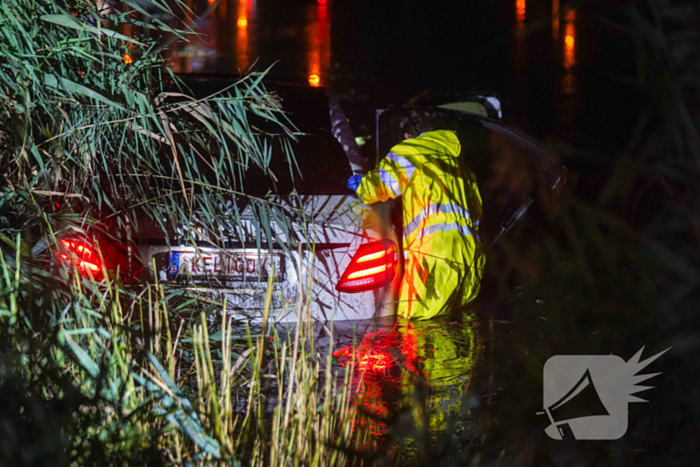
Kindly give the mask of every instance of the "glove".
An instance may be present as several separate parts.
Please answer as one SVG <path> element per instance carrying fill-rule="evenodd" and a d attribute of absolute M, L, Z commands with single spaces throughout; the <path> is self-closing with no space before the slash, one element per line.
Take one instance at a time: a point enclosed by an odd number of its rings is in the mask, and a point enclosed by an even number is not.
<path fill-rule="evenodd" d="M 358 188 L 363 177 L 362 175 L 352 175 L 348 180 L 347 186 L 354 192 L 356 192 Z"/>

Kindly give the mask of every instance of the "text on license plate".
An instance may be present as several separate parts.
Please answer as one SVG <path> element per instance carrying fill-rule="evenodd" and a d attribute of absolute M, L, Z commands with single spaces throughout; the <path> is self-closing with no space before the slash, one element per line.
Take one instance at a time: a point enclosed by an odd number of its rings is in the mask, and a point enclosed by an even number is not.
<path fill-rule="evenodd" d="M 173 275 L 187 275 L 198 276 L 207 275 L 226 276 L 232 278 L 267 278 L 274 271 L 276 276 L 280 277 L 282 273 L 281 266 L 281 255 L 275 254 L 259 254 L 255 252 L 227 252 L 213 251 L 209 252 L 201 250 L 197 252 L 193 251 L 181 252 L 171 252 L 168 272 Z"/>

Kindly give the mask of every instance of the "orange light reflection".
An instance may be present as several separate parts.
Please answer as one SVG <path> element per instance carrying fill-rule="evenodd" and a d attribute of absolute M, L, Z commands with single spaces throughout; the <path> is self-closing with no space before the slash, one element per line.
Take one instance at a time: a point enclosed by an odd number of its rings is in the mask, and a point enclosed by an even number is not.
<path fill-rule="evenodd" d="M 319 87 L 320 85 L 320 79 L 319 75 L 315 74 L 311 74 L 308 78 L 309 85 L 313 87 Z"/>
<path fill-rule="evenodd" d="M 518 21 L 523 21 L 525 20 L 526 10 L 526 0 L 516 0 L 516 16 Z"/>
<path fill-rule="evenodd" d="M 248 23 L 248 16 L 249 4 L 248 0 L 238 0 L 237 13 L 237 19 L 236 24 L 237 28 L 235 49 L 235 53 L 240 70 L 244 72 L 250 67 L 249 48 Z"/>
<path fill-rule="evenodd" d="M 553 0 L 552 7 L 552 35 L 554 40 L 558 39 L 559 35 L 559 0 Z"/>
<path fill-rule="evenodd" d="M 575 29 L 576 11 L 570 8 L 564 16 L 565 21 L 563 45 L 563 66 L 565 71 L 562 77 L 562 93 L 566 96 L 572 96 L 575 92 L 575 77 L 573 67 L 577 64 L 576 49 L 576 33 Z M 563 119 L 570 120 L 571 114 Z"/>
<path fill-rule="evenodd" d="M 565 20 L 567 22 L 574 22 L 576 19 L 576 10 L 571 8 L 568 8 L 566 13 Z"/>
<path fill-rule="evenodd" d="M 515 37 L 515 44 L 516 52 L 514 58 L 514 62 L 515 68 L 519 70 L 523 68 L 526 62 L 525 47 L 526 30 L 525 26 L 526 8 L 526 0 L 516 0 L 516 14 Z"/>
<path fill-rule="evenodd" d="M 131 27 L 129 23 L 123 23 L 121 28 L 124 36 L 131 37 Z M 132 64 L 134 62 L 133 58 L 129 52 L 124 52 L 123 57 L 124 63 L 128 64 Z M 131 43 L 127 43 L 127 48 L 130 52 L 132 48 Z M 132 9 L 127 6 L 125 7 L 129 10 Z"/>
<path fill-rule="evenodd" d="M 568 69 L 572 67 L 576 64 L 575 47 L 575 26 L 573 22 L 567 22 L 565 26 L 564 49 L 564 67 Z"/>
<path fill-rule="evenodd" d="M 307 34 L 309 46 L 307 54 L 307 64 L 308 82 L 311 87 L 318 87 L 323 85 L 324 77 L 327 76 L 330 65 L 330 19 L 326 2 L 319 1 L 315 8 L 315 12 L 309 12 L 312 16 L 307 29 Z"/>
<path fill-rule="evenodd" d="M 569 33 L 568 32 L 565 38 L 565 42 L 567 50 L 573 49 L 574 48 L 575 40 L 573 34 Z M 567 29 L 569 29 L 568 26 Z M 572 25 L 567 25 L 570 26 Z"/>

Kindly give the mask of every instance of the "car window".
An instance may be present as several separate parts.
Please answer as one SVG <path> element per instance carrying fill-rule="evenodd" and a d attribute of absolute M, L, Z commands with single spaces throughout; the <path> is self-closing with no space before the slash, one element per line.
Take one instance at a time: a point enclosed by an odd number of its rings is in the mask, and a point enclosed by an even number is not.
<path fill-rule="evenodd" d="M 298 137 L 298 141 L 290 143 L 296 158 L 296 166 L 290 166 L 281 150 L 281 146 L 278 141 L 272 144 L 272 157 L 270 163 L 270 170 L 274 175 L 274 179 L 257 168 L 250 168 L 246 173 L 244 181 L 244 191 L 252 195 L 260 196 L 265 194 L 269 191 L 282 195 L 291 193 L 295 188 L 299 194 L 310 195 L 321 195 L 352 194 L 347 187 L 347 180 L 352 174 L 348 160 L 339 143 L 333 139 L 332 135 L 315 135 L 309 134 Z"/>
<path fill-rule="evenodd" d="M 253 196 L 262 196 L 269 192 L 281 195 L 290 194 L 295 188 L 300 194 L 314 195 L 352 194 L 347 187 L 347 180 L 352 174 L 349 162 L 341 146 L 331 134 L 329 109 L 327 96 L 323 90 L 288 82 L 265 80 L 266 87 L 278 100 L 288 120 L 285 124 L 297 134 L 296 141 L 288 141 L 296 159 L 296 165 L 291 165 L 286 156 L 279 136 L 264 136 L 261 141 L 271 148 L 269 167 L 272 177 L 256 166 L 247 167 L 243 180 L 243 191 Z M 181 76 L 193 96 L 200 97 L 211 95 L 228 86 L 238 78 L 221 75 L 189 75 Z M 279 127 L 254 115 L 249 115 L 249 123 L 259 130 L 279 133 Z M 202 164 L 197 167 L 208 179 L 214 180 L 214 174 Z M 229 187 L 237 190 L 242 187 Z"/>

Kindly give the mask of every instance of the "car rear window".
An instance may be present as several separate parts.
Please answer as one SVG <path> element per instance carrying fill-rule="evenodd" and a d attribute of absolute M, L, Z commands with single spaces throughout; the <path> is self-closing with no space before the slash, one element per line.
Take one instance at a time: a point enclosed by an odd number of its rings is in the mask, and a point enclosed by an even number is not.
<path fill-rule="evenodd" d="M 328 100 L 323 90 L 293 83 L 266 80 L 266 88 L 280 100 L 283 110 L 297 133 L 302 133 L 291 144 L 297 165 L 290 165 L 279 139 L 274 137 L 266 137 L 266 142 L 272 149 L 269 166 L 274 178 L 257 167 L 250 166 L 244 175 L 242 191 L 255 196 L 262 196 L 269 192 L 281 195 L 289 194 L 294 190 L 301 194 L 315 195 L 352 194 L 347 187 L 347 180 L 352 174 L 350 164 L 341 146 L 331 134 Z M 239 78 L 222 75 L 192 75 L 182 77 L 194 96 L 199 98 L 211 95 L 235 81 Z M 280 128 L 254 115 L 249 115 L 250 123 L 260 130 L 278 133 Z M 200 172 L 213 181 L 215 177 L 207 168 L 199 166 Z M 237 190 L 242 187 L 228 187 Z"/>
<path fill-rule="evenodd" d="M 321 195 L 350 194 L 351 192 L 347 187 L 347 180 L 352 174 L 348 160 L 339 143 L 333 139 L 332 135 L 307 135 L 299 136 L 297 141 L 291 144 L 295 157 L 296 165 L 290 165 L 282 151 L 279 142 L 273 143 L 272 157 L 270 163 L 270 170 L 274 175 L 274 179 L 260 169 L 255 167 L 248 170 L 245 175 L 243 191 L 251 195 L 260 196 L 265 194 L 269 191 L 281 195 L 290 194 L 295 188 L 298 193 L 306 195 Z"/>

